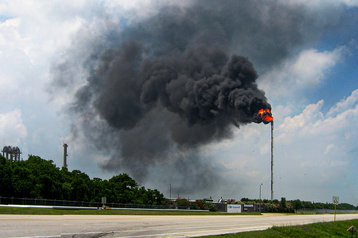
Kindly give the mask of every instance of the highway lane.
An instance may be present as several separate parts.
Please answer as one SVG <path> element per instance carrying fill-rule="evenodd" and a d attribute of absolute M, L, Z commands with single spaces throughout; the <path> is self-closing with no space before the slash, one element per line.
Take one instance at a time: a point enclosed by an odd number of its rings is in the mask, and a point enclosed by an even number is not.
<path fill-rule="evenodd" d="M 64 237 L 81 238 L 88 237 L 92 238 L 99 237 L 139 237 L 191 237 L 239 232 L 253 230 L 262 230 L 274 226 L 294 225 L 329 221 L 333 221 L 333 215 L 294 215 L 267 214 L 260 216 L 256 215 L 232 216 L 200 216 L 196 215 L 190 216 L 137 216 L 127 215 L 123 216 L 113 215 L 65 215 L 61 216 L 55 215 L 0 215 L 0 238 L 7 237 Z M 358 219 L 358 214 L 338 214 L 336 220 L 343 220 Z"/>

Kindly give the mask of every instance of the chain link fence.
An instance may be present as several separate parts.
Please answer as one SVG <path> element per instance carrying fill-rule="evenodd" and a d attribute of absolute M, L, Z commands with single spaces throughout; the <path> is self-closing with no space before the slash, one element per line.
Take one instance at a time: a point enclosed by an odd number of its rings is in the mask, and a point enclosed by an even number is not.
<path fill-rule="evenodd" d="M 27 198 L 7 197 L 0 197 L 0 204 L 8 204 L 8 205 L 12 204 L 21 205 L 35 205 L 58 206 L 63 206 L 86 207 L 96 207 L 98 208 L 104 205 L 108 207 L 125 208 L 135 208 L 156 209 L 176 209 L 175 205 L 162 205 L 140 204 L 133 204 L 113 203 L 109 203 L 103 204 L 100 202 L 95 202 L 73 201 L 66 200 L 46 199 Z"/>

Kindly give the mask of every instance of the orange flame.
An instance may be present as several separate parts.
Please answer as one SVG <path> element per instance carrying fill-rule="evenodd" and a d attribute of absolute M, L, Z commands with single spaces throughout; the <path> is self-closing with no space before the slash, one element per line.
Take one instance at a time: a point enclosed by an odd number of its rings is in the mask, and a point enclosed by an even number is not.
<path fill-rule="evenodd" d="M 269 109 L 260 109 L 257 114 L 258 118 L 265 124 L 271 123 L 273 120 L 272 113 L 271 115 L 271 110 Z"/>

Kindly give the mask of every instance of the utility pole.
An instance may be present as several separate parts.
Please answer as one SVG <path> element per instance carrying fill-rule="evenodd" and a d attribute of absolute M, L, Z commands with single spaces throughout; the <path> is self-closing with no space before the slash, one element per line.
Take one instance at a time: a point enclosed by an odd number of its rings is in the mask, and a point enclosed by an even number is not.
<path fill-rule="evenodd" d="M 262 200 L 262 196 L 261 198 L 262 193 L 262 189 L 263 183 L 260 184 L 259 199 L 260 200 L 259 207 L 259 212 L 261 212 L 262 208 L 261 210 Z"/>
<path fill-rule="evenodd" d="M 171 199 L 171 184 L 169 184 L 169 188 L 170 196 L 170 201 Z"/>

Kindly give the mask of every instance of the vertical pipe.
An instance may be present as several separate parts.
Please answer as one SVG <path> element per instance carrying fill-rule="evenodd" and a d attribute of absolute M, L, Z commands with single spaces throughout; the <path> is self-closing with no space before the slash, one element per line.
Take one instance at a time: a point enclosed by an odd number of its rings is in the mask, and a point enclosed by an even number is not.
<path fill-rule="evenodd" d="M 63 162 L 63 167 L 66 168 L 67 168 L 67 155 L 68 157 L 67 151 L 68 145 L 66 144 L 63 145 L 64 149 Z"/>
<path fill-rule="evenodd" d="M 272 120 L 271 125 L 271 201 L 273 201 L 274 194 L 273 187 L 273 133 L 274 127 L 274 123 Z"/>

